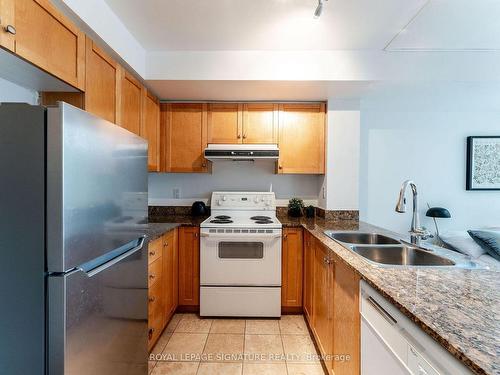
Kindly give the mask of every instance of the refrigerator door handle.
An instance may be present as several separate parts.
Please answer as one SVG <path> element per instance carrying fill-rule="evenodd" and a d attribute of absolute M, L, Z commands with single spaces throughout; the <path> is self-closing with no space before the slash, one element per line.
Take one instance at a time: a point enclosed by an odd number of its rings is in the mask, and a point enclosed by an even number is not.
<path fill-rule="evenodd" d="M 80 270 L 84 272 L 89 278 L 92 277 L 119 262 L 125 258 L 142 249 L 145 241 L 146 236 L 142 236 L 139 240 L 139 244 L 131 249 L 120 255 L 103 264 L 96 267 L 90 270 L 86 271 L 80 268 Z"/>

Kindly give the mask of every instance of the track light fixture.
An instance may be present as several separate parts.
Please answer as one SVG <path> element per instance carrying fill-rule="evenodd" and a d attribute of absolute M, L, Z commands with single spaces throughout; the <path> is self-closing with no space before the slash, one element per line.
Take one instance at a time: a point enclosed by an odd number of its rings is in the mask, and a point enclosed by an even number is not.
<path fill-rule="evenodd" d="M 315 10 L 314 14 L 314 18 L 316 19 L 320 17 L 322 13 L 323 9 L 323 2 L 329 0 L 318 0 L 318 4 Z"/>

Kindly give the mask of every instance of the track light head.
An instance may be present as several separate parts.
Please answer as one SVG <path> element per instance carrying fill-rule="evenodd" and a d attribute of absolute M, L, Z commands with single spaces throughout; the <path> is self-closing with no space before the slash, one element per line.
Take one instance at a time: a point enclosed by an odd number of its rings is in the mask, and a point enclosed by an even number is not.
<path fill-rule="evenodd" d="M 314 14 L 314 18 L 317 19 L 321 16 L 323 9 L 323 1 L 328 1 L 326 0 L 318 0 L 318 4 L 315 10 Z"/>

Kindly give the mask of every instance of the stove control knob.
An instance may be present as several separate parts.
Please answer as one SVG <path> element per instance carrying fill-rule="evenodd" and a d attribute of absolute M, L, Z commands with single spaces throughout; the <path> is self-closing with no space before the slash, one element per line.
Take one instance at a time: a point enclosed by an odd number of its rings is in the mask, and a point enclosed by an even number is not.
<path fill-rule="evenodd" d="M 270 206 L 270 200 L 266 200 L 265 204 L 267 205 L 265 206 Z"/>
<path fill-rule="evenodd" d="M 222 201 L 219 199 L 217 202 L 218 205 L 222 205 Z"/>
<path fill-rule="evenodd" d="M 263 196 L 261 199 L 261 202 L 264 202 L 265 200 L 265 198 Z"/>
<path fill-rule="evenodd" d="M 259 201 L 259 197 L 257 196 L 255 196 L 253 200 L 254 200 L 255 203 L 258 203 Z"/>
<path fill-rule="evenodd" d="M 222 196 L 222 201 L 226 201 L 227 199 L 227 197 L 226 196 Z"/>

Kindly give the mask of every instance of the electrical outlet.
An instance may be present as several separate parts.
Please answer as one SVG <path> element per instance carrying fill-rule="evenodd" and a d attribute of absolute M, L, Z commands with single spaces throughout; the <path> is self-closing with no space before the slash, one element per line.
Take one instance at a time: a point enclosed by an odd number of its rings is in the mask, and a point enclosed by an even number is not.
<path fill-rule="evenodd" d="M 175 199 L 179 199 L 180 197 L 180 189 L 178 188 L 174 188 L 173 191 L 173 198 Z"/>
<path fill-rule="evenodd" d="M 324 185 L 322 188 L 322 193 L 323 199 L 326 199 L 326 190 Z"/>

